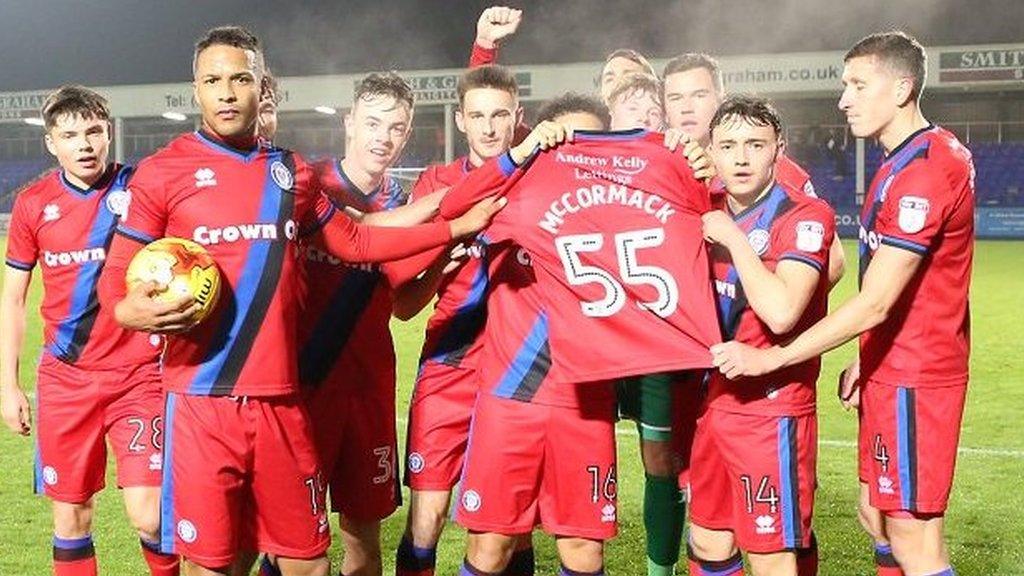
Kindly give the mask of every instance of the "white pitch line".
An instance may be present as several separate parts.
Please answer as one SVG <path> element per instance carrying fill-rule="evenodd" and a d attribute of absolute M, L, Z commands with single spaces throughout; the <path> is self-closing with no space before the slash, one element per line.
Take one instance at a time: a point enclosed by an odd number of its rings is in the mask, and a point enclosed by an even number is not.
<path fill-rule="evenodd" d="M 971 447 L 961 446 L 958 450 L 959 454 L 963 455 L 993 457 L 1007 457 L 1011 458 L 1024 459 L 1024 450 L 1019 450 L 1000 448 L 993 448 Z M 834 448 L 854 449 L 858 446 L 856 442 L 841 440 L 819 439 L 819 446 Z M 622 436 L 629 436 L 633 437 L 637 436 L 635 425 L 629 422 L 622 422 L 616 429 L 616 434 Z"/>
<path fill-rule="evenodd" d="M 963 455 L 993 457 L 1004 457 L 1020 459 L 1024 459 L 1024 450 L 1019 450 L 999 448 L 992 448 L 970 447 L 961 446 L 958 450 L 959 454 Z M 858 446 L 855 442 L 840 440 L 819 439 L 819 446 L 834 448 L 854 449 Z M 616 434 L 620 436 L 629 436 L 634 437 L 638 435 L 634 423 L 623 421 L 616 426 Z M 399 416 L 396 420 L 396 425 L 404 427 L 407 423 L 407 419 Z M 29 399 L 34 401 L 35 394 L 30 391 L 27 395 Z"/>

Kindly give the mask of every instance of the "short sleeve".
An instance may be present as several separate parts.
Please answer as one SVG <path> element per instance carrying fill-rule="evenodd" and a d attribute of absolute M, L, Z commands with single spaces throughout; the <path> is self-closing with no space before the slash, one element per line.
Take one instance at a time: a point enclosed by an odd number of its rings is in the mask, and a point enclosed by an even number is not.
<path fill-rule="evenodd" d="M 127 188 L 129 199 L 127 208 L 117 228 L 119 234 L 146 244 L 164 236 L 167 225 L 167 199 L 165 195 L 164 175 L 160 173 L 155 164 L 143 162 L 128 181 Z"/>
<path fill-rule="evenodd" d="M 19 194 L 16 198 L 9 223 L 8 240 L 6 259 L 7 265 L 20 270 L 29 271 L 33 269 L 38 257 L 38 244 L 29 207 L 30 201 L 24 194 Z"/>
<path fill-rule="evenodd" d="M 814 199 L 811 201 L 799 202 L 797 206 L 785 214 L 774 228 L 772 241 L 778 253 L 778 261 L 790 260 L 804 263 L 820 272 L 827 270 L 830 248 L 835 236 L 835 212 L 823 201 Z"/>
<path fill-rule="evenodd" d="M 934 165 L 921 160 L 915 160 L 896 175 L 887 191 L 875 225 L 875 230 L 881 237 L 881 243 L 923 255 L 927 253 L 933 241 L 943 228 L 949 204 L 954 200 L 954 195 L 948 183 Z"/>

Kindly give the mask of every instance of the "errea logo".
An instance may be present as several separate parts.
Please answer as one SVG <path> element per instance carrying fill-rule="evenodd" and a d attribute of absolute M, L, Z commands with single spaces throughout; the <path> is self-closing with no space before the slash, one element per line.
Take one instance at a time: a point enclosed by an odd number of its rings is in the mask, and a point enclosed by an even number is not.
<path fill-rule="evenodd" d="M 59 206 L 56 204 L 47 204 L 43 210 L 43 218 L 44 222 L 50 222 L 59 219 L 61 215 Z"/>
<path fill-rule="evenodd" d="M 616 521 L 617 514 L 615 504 L 606 504 L 601 510 L 601 523 L 611 523 Z"/>
<path fill-rule="evenodd" d="M 208 187 L 217 185 L 216 177 L 214 171 L 209 168 L 200 168 L 195 173 L 195 184 L 196 188 Z"/>
<path fill-rule="evenodd" d="M 884 475 L 880 475 L 878 479 L 878 487 L 879 493 L 891 495 L 895 494 L 894 483 L 892 479 Z"/>
<path fill-rule="evenodd" d="M 756 532 L 758 534 L 773 534 L 776 532 L 775 521 L 773 517 L 768 515 L 762 515 L 755 518 Z"/>

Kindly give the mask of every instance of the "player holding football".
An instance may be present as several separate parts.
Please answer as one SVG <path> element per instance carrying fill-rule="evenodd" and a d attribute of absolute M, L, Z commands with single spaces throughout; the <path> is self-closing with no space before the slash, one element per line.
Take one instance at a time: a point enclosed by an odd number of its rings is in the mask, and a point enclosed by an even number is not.
<path fill-rule="evenodd" d="M 275 555 L 284 575 L 327 575 L 329 534 L 323 482 L 307 416 L 299 394 L 296 337 L 298 300 L 301 290 L 296 241 L 301 236 L 323 242 L 328 252 L 349 261 L 364 262 L 409 256 L 479 230 L 501 204 L 488 201 L 473 209 L 468 219 L 401 229 L 373 228 L 356 225 L 318 191 L 312 168 L 291 151 L 257 146 L 257 118 L 265 65 L 258 39 L 244 28 L 226 27 L 210 30 L 197 44 L 194 57 L 195 93 L 203 118 L 202 130 L 179 137 L 142 163 L 131 182 L 132 206 L 112 245 L 101 288 L 102 301 L 116 305 L 115 313 L 121 325 L 142 331 L 171 333 L 164 359 L 164 385 L 167 390 L 164 493 L 162 509 L 163 546 L 172 545 L 187 558 L 191 574 L 227 574 L 240 548 L 251 548 Z M 123 272 L 132 255 L 145 243 L 163 236 L 189 237 L 205 245 L 222 270 L 225 297 L 208 320 L 193 326 L 192 316 L 198 307 L 187 298 L 178 303 L 187 314 L 167 315 L 139 289 L 125 294 Z"/>
<path fill-rule="evenodd" d="M 926 58 L 922 45 L 903 32 L 890 32 L 870 35 L 853 46 L 844 57 L 842 108 L 855 137 L 877 138 L 887 154 L 873 180 L 862 212 L 860 235 L 861 268 L 859 293 L 785 346 L 757 349 L 732 341 L 712 348 L 716 365 L 726 377 L 756 376 L 805 362 L 860 335 L 860 357 L 841 375 L 840 398 L 844 405 L 859 407 L 860 521 L 875 541 L 877 570 L 880 575 L 953 575 L 943 537 L 944 514 L 950 494 L 968 377 L 969 334 L 968 289 L 973 253 L 974 169 L 970 154 L 951 133 L 928 122 L 918 107 L 925 80 Z"/>
<path fill-rule="evenodd" d="M 128 518 L 140 536 L 143 554 L 152 575 L 167 576 L 178 574 L 178 557 L 159 553 L 159 519 L 163 401 L 158 363 L 162 339 L 132 332 L 118 326 L 108 308 L 98 306 L 96 287 L 115 227 L 130 205 L 125 187 L 131 168 L 107 163 L 111 135 L 110 114 L 105 97 L 81 86 L 64 86 L 48 96 L 42 108 L 46 147 L 56 158 L 61 168 L 19 192 L 12 212 L 0 314 L 0 388 L 4 421 L 12 430 L 27 437 L 31 430 L 31 409 L 17 382 L 25 328 L 26 298 L 35 264 L 41 264 L 44 293 L 42 307 L 45 341 L 37 379 L 38 420 L 35 491 L 50 498 L 54 507 L 53 569 L 56 576 L 91 576 L 98 573 L 91 533 L 96 494 L 104 487 L 108 439 L 117 461 L 117 482 L 122 491 Z"/>
<path fill-rule="evenodd" d="M 798 575 L 796 550 L 809 548 L 815 483 L 816 441 L 815 388 L 821 362 L 817 359 L 757 378 L 732 381 L 715 372 L 708 383 L 708 400 L 698 424 L 692 450 L 691 492 L 690 575 L 741 575 L 743 562 L 737 547 L 746 552 L 754 575 Z M 703 216 L 704 236 L 713 242 L 712 267 L 719 305 L 719 315 L 726 337 L 758 347 L 785 341 L 826 314 L 828 289 L 827 260 L 834 233 L 834 213 L 824 201 L 777 182 L 773 174 L 782 145 L 782 126 L 775 110 L 765 100 L 734 96 L 723 102 L 711 123 L 712 139 L 710 151 L 727 195 L 715 198 L 718 209 Z"/>

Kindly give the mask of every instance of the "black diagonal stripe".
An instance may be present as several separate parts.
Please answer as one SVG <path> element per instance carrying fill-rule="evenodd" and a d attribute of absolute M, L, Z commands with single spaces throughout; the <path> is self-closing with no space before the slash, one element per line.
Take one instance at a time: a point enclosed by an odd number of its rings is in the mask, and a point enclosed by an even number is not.
<path fill-rule="evenodd" d="M 100 309 L 98 294 L 98 283 L 103 271 L 103 265 L 99 265 L 91 286 L 86 311 L 77 325 L 67 352 L 60 358 L 68 363 L 74 363 L 80 356 L 88 342 Z M 113 224 L 107 232 L 103 246 L 104 254 L 108 253 L 113 236 L 116 230 L 117 219 L 113 219 Z"/>
<path fill-rule="evenodd" d="M 512 396 L 512 399 L 529 402 L 537 392 L 547 375 L 551 367 L 550 348 L 549 340 L 546 336 L 544 341 L 533 361 Z"/>
<path fill-rule="evenodd" d="M 917 495 L 918 489 L 918 462 L 916 432 L 916 391 L 911 388 L 906 389 L 907 420 L 906 424 L 907 428 L 907 463 L 910 482 L 908 500 L 911 511 L 916 511 L 918 507 Z"/>
<path fill-rule="evenodd" d="M 788 433 L 787 442 L 790 455 L 789 464 L 790 483 L 791 515 L 790 521 L 793 528 L 794 546 L 799 548 L 802 537 L 802 529 L 800 507 L 800 483 L 798 462 L 799 458 L 798 453 L 797 434 L 798 418 L 788 418 L 790 424 L 787 429 Z"/>
<path fill-rule="evenodd" d="M 454 367 L 459 367 L 461 363 L 483 329 L 487 316 L 486 301 L 482 301 L 470 310 L 455 317 L 449 327 L 445 338 L 439 346 L 438 352 L 444 353 L 443 364 Z M 445 346 L 452 346 L 451 350 L 445 351 Z"/>
<path fill-rule="evenodd" d="M 351 270 L 331 297 L 328 306 L 321 314 L 313 331 L 301 352 L 299 361 L 300 381 L 304 386 L 318 387 L 328 375 L 350 338 L 358 322 L 367 308 L 379 283 L 381 273 Z"/>
<path fill-rule="evenodd" d="M 280 239 L 271 243 L 258 285 L 252 301 L 245 313 L 245 319 L 211 390 L 209 395 L 228 395 L 232 393 L 240 373 L 248 358 L 279 284 L 286 251 L 290 240 Z M 295 194 L 283 192 L 275 183 L 275 188 L 264 193 L 280 194 L 281 198 L 276 223 L 278 230 L 284 232 L 287 220 L 293 217 Z M 294 160 L 290 152 L 285 152 L 281 160 L 293 175 L 295 173 Z M 269 167 L 275 159 L 272 154 L 267 162 L 267 180 L 273 182 Z"/>

